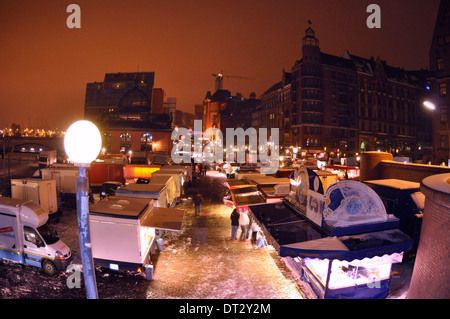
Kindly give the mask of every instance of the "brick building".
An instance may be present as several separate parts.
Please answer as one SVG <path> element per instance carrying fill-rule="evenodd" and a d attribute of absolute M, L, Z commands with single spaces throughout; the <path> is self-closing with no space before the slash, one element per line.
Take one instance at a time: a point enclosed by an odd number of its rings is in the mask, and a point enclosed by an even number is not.
<path fill-rule="evenodd" d="M 433 112 L 433 120 L 434 132 L 433 136 L 434 142 L 434 163 L 439 164 L 443 162 L 449 165 L 450 153 L 450 114 L 449 110 L 450 102 L 450 95 L 449 91 L 450 85 L 450 1 L 446 0 L 441 0 L 429 54 L 430 60 L 430 69 L 433 73 L 431 80 L 431 90 L 430 99 L 436 108 Z"/>
<path fill-rule="evenodd" d="M 105 75 L 104 82 L 88 83 L 86 88 L 85 111 L 85 119 L 92 121 L 98 126 L 103 135 L 103 146 L 108 153 L 126 153 L 130 151 L 155 151 L 167 153 L 171 152 L 171 125 L 172 119 L 169 113 L 164 113 L 164 90 L 154 88 L 154 72 L 138 72 L 136 73 L 110 73 Z"/>
<path fill-rule="evenodd" d="M 283 71 L 283 80 L 275 84 L 261 96 L 261 104 L 253 118 L 253 124 L 269 127 L 280 127 L 280 147 L 301 147 L 302 153 L 308 155 L 315 154 L 319 156 L 351 157 L 363 151 L 378 150 L 393 152 L 395 156 L 408 156 L 414 160 L 421 159 L 425 150 L 431 147 L 431 117 L 421 106 L 426 92 L 427 71 L 405 71 L 404 69 L 390 66 L 379 58 L 364 58 L 353 55 L 346 51 L 342 57 L 332 55 L 321 52 L 318 39 L 310 26 L 306 31 L 302 41 L 302 58 L 295 63 L 290 72 Z"/>

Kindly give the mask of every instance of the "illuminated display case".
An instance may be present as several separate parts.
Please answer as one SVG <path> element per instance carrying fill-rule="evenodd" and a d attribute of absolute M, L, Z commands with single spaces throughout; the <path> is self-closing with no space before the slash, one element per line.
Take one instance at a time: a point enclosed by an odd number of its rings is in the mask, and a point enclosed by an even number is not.
<path fill-rule="evenodd" d="M 329 237 L 287 245 L 283 245 L 280 249 L 280 256 L 298 256 L 294 259 L 302 270 L 302 279 L 310 283 L 313 289 L 320 298 L 385 298 L 389 291 L 392 263 L 402 262 L 403 254 L 411 244 L 410 238 L 405 234 L 397 229 L 392 229 L 370 233 L 339 237 Z"/>
<path fill-rule="evenodd" d="M 355 289 L 359 286 L 361 291 L 366 289 L 381 288 L 383 281 L 389 281 L 392 262 L 391 260 L 385 260 L 380 263 L 375 263 L 370 259 L 362 262 L 358 261 L 351 262 L 338 260 L 321 259 L 313 258 L 304 258 L 301 262 L 305 272 L 304 277 L 313 284 L 315 292 L 319 291 L 319 295 L 328 297 L 337 296 L 341 297 L 345 295 L 345 291 L 351 288 Z M 377 290 L 384 295 L 386 291 Z"/>

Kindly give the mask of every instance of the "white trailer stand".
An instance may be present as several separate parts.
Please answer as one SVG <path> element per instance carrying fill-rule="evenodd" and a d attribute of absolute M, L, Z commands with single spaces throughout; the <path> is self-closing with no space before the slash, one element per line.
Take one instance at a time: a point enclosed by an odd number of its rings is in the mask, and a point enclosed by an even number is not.
<path fill-rule="evenodd" d="M 118 197 L 109 197 L 90 206 L 90 224 L 93 260 L 99 266 L 116 270 L 127 270 L 139 272 L 144 272 L 150 281 L 153 277 L 153 271 L 152 256 L 155 250 L 156 232 L 160 233 L 160 230 L 180 231 L 184 214 L 182 210 L 154 207 L 153 203 L 144 198 Z"/>

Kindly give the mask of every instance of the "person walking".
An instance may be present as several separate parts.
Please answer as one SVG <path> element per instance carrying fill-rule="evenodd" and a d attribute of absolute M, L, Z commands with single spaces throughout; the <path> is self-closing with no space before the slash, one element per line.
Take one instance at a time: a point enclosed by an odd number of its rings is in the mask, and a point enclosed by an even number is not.
<path fill-rule="evenodd" d="M 241 228 L 240 240 L 243 241 L 247 239 L 248 237 L 249 225 L 250 221 L 247 212 L 241 212 L 240 215 L 239 220 L 240 230 Z"/>
<path fill-rule="evenodd" d="M 195 216 L 199 216 L 201 208 L 201 205 L 203 201 L 200 193 L 197 193 L 194 197 L 195 212 Z"/>
<path fill-rule="evenodd" d="M 233 240 L 237 240 L 237 234 L 239 226 L 239 218 L 240 216 L 236 208 L 234 208 L 230 216 L 231 222 L 231 239 Z"/>
<path fill-rule="evenodd" d="M 261 229 L 254 219 L 252 218 L 250 229 L 251 231 L 251 242 L 254 246 L 255 245 L 257 244 L 257 234 L 260 229 Z"/>

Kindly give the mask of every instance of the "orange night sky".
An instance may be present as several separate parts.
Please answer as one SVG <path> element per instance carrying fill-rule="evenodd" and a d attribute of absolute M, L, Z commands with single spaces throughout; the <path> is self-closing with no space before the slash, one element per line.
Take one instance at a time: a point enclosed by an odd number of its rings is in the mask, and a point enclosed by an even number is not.
<path fill-rule="evenodd" d="M 224 79 L 224 87 L 233 93 L 240 92 L 247 98 L 252 91 L 258 96 L 281 79 L 283 67 L 289 72 L 295 61 L 301 59 L 301 41 L 310 19 L 319 41 L 322 52 L 340 56 L 347 50 L 362 57 L 379 56 L 390 65 L 407 69 L 429 68 L 428 55 L 439 4 L 439 0 L 269 0 L 120 0 L 1 0 L 0 5 L 0 58 L 2 62 L 0 84 L 0 127 L 10 126 L 13 121 L 24 127 L 36 125 L 65 130 L 73 121 L 83 118 L 86 82 L 103 81 L 105 73 L 124 72 L 155 72 L 155 87 L 164 89 L 167 97 L 177 97 L 177 108 L 194 113 L 194 104 L 201 104 L 208 90 L 214 91 L 214 79 L 211 74 L 223 70 L 225 74 L 254 78 L 254 80 Z M 73 2 L 81 7 L 81 29 L 69 29 L 66 24 L 67 6 Z M 373 2 L 381 7 L 381 29 L 368 29 L 366 7 Z"/>

